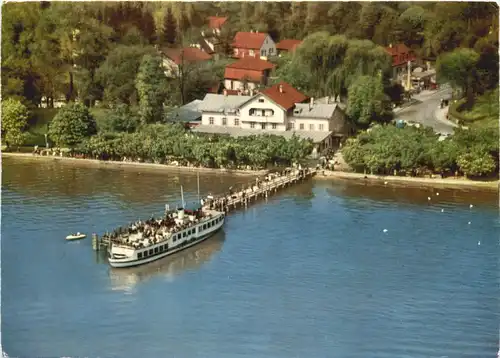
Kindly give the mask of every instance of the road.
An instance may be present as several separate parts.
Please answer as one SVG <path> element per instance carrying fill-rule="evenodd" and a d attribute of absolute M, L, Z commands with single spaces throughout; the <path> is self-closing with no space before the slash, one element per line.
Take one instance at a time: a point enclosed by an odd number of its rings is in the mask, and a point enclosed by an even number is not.
<path fill-rule="evenodd" d="M 449 134 L 453 134 L 453 130 L 458 125 L 450 121 L 446 120 L 445 116 L 447 111 L 439 110 L 440 102 L 441 98 L 451 98 L 452 89 L 448 88 L 447 88 L 436 91 L 424 91 L 412 97 L 417 101 L 415 103 L 404 108 L 395 110 L 395 118 L 411 122 L 419 123 L 422 125 L 432 127 L 435 132 L 445 135 Z"/>

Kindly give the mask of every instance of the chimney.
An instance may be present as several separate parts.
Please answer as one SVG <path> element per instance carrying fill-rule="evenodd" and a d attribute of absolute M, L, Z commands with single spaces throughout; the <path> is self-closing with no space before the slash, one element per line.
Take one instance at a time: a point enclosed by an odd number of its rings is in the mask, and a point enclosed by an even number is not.
<path fill-rule="evenodd" d="M 227 89 L 224 89 L 223 91 L 223 95 L 227 97 L 228 94 Z"/>
<path fill-rule="evenodd" d="M 326 98 L 326 103 L 329 104 L 330 104 L 330 98 L 328 95 Z"/>
<path fill-rule="evenodd" d="M 282 93 L 283 93 L 283 87 L 280 83 L 279 88 L 279 92 Z"/>
<path fill-rule="evenodd" d="M 312 97 L 310 98 L 309 111 L 310 109 L 311 111 L 314 104 L 314 97 Z"/>
<path fill-rule="evenodd" d="M 253 89 L 250 89 L 250 96 L 253 96 L 254 94 L 254 93 Z"/>

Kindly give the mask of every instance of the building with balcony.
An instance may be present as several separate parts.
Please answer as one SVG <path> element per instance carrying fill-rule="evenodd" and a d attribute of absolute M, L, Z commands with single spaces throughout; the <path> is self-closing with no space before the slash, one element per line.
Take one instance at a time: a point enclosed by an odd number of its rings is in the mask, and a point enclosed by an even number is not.
<path fill-rule="evenodd" d="M 198 108 L 202 114 L 201 125 L 193 129 L 199 132 L 237 136 L 247 135 L 270 134 L 281 135 L 288 138 L 295 134 L 300 137 L 312 139 L 316 146 L 316 152 L 337 147 L 342 139 L 348 136 L 350 127 L 346 120 L 345 113 L 337 104 L 325 103 L 318 104 L 286 83 L 282 82 L 253 95 L 241 95 L 231 96 L 226 94 L 207 94 L 203 102 Z"/>

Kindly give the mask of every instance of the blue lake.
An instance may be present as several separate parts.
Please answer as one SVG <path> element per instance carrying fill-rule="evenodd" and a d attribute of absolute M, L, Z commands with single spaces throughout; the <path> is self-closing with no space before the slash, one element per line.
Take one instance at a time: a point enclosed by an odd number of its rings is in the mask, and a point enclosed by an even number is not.
<path fill-rule="evenodd" d="M 201 357 L 205 358 L 244 357 L 280 357 L 481 358 L 495 357 L 498 346 L 498 271 L 499 222 L 496 192 L 388 187 L 336 181 L 315 180 L 287 190 L 267 200 L 229 215 L 224 231 L 200 245 L 163 260 L 134 269 L 110 269 L 103 254 L 93 252 L 90 238 L 77 242 L 66 242 L 63 237 L 74 231 L 101 233 L 139 218 L 162 213 L 165 203 L 176 204 L 180 198 L 179 189 L 182 184 L 188 201 L 196 198 L 196 175 L 153 170 L 101 168 L 69 165 L 59 162 L 4 158 L 2 165 L 2 282 L 2 350 L 16 357 Z M 201 193 L 218 192 L 250 181 L 249 177 L 202 174 Z"/>

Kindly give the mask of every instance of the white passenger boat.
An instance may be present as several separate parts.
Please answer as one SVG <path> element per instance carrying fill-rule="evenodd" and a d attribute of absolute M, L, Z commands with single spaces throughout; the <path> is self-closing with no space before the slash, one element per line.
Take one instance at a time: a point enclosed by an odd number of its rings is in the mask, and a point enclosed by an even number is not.
<path fill-rule="evenodd" d="M 70 241 L 73 240 L 78 240 L 82 239 L 86 237 L 86 234 L 83 234 L 79 232 L 75 233 L 77 234 L 71 234 L 67 236 L 66 235 L 66 240 Z"/>
<path fill-rule="evenodd" d="M 182 208 L 176 212 L 171 214 L 172 225 L 162 227 L 156 231 L 154 237 L 146 237 L 143 231 L 121 236 L 118 238 L 110 241 L 110 246 L 108 249 L 108 258 L 109 264 L 113 267 L 130 267 L 148 263 L 159 259 L 195 245 L 205 240 L 222 228 L 225 220 L 225 214 L 219 211 L 202 209 L 195 212 L 187 212 Z"/>
<path fill-rule="evenodd" d="M 111 266 L 116 268 L 136 266 L 151 262 L 175 253 L 202 242 L 222 228 L 225 220 L 225 212 L 204 208 L 201 204 L 199 192 L 199 175 L 198 178 L 198 195 L 199 203 L 196 210 L 185 210 L 184 196 L 181 185 L 181 194 L 183 207 L 172 212 L 168 210 L 167 204 L 165 217 L 159 220 L 151 220 L 146 225 L 140 224 L 138 228 L 134 225 L 130 226 L 126 233 L 110 239 L 108 250 L 108 261 Z"/>

